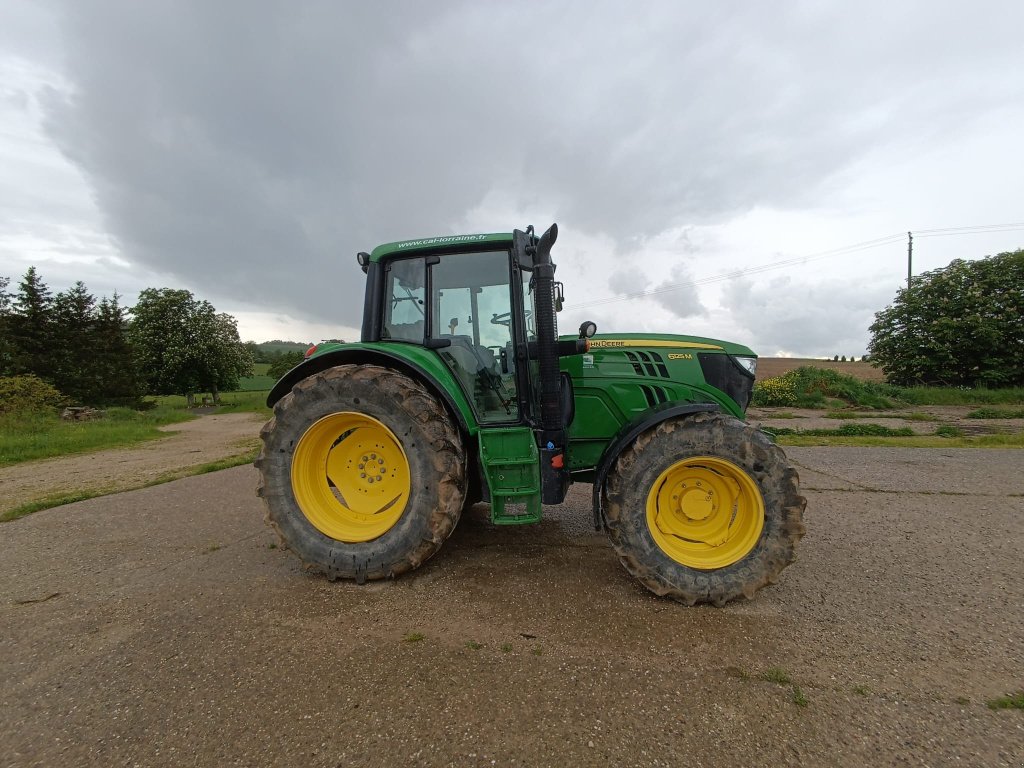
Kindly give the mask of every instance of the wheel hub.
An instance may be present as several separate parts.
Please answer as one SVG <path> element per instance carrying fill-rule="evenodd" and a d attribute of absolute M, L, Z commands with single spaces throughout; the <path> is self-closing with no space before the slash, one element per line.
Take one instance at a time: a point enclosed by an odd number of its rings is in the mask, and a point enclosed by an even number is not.
<path fill-rule="evenodd" d="M 381 535 L 397 523 L 407 504 L 411 486 L 409 462 L 397 438 L 382 422 L 365 414 L 346 412 L 328 415 L 315 423 L 303 434 L 296 446 L 292 461 L 292 488 L 299 506 L 306 518 L 322 533 L 339 541 L 352 542 L 368 541 Z"/>
<path fill-rule="evenodd" d="M 679 495 L 680 507 L 681 511 L 689 520 L 694 521 L 703 520 L 715 512 L 715 505 L 712 493 L 708 493 L 700 487 L 688 488 L 686 483 L 682 483 Z M 673 499 L 677 498 L 674 493 Z"/>
<path fill-rule="evenodd" d="M 764 526 L 764 503 L 757 485 L 743 469 L 730 461 L 715 457 L 693 457 L 673 464 L 660 475 L 649 492 L 647 502 L 647 523 L 653 538 L 663 552 L 680 564 L 699 569 L 721 568 L 739 561 L 756 545 Z"/>

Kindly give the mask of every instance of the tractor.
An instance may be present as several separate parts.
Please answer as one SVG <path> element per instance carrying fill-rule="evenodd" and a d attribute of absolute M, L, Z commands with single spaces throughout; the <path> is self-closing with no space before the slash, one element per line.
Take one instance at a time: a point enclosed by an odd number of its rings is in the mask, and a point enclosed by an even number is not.
<path fill-rule="evenodd" d="M 724 604 L 776 581 L 805 530 L 797 473 L 771 437 L 743 421 L 755 381 L 756 355 L 745 346 L 700 336 L 597 332 L 594 322 L 583 322 L 577 335 L 558 336 L 557 316 L 565 297 L 550 255 L 559 230 L 554 224 L 538 238 L 532 227 L 507 233 L 437 237 L 389 243 L 356 255 L 366 279 L 360 342 L 318 344 L 274 386 L 266 401 L 275 414 L 261 431 L 262 449 L 256 463 L 268 522 L 310 571 L 358 582 L 396 577 L 420 566 L 441 548 L 466 508 L 487 501 L 494 525 L 537 524 L 545 505 L 561 505 L 572 482 L 591 483 L 594 528 L 606 531 L 623 567 L 654 593 L 686 603 Z"/>

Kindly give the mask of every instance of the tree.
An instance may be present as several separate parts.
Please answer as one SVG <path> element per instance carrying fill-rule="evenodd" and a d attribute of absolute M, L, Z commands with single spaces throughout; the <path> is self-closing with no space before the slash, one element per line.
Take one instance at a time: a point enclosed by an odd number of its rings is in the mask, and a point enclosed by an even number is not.
<path fill-rule="evenodd" d="M 203 383 L 202 390 L 211 392 L 215 403 L 220 403 L 220 391 L 238 389 L 239 377 L 252 374 L 253 361 L 250 351 L 240 340 L 237 328 L 237 322 L 233 316 L 225 313 L 212 314 L 213 307 L 207 302 L 202 302 L 204 306 L 200 316 L 200 321 L 203 335 L 212 343 L 203 349 L 200 378 Z"/>
<path fill-rule="evenodd" d="M 146 289 L 140 293 L 138 302 L 131 312 L 133 319 L 129 326 L 129 340 L 136 351 L 141 377 L 152 394 L 184 394 L 191 406 L 196 392 L 210 392 L 218 402 L 220 389 L 237 387 L 238 378 L 251 372 L 251 358 L 239 338 L 234 318 L 225 314 L 218 315 L 209 301 L 198 301 L 188 290 L 165 289 Z"/>
<path fill-rule="evenodd" d="M 95 364 L 95 297 L 89 293 L 82 281 L 78 281 L 73 287 L 56 295 L 53 304 L 54 336 L 51 364 L 53 384 L 62 392 L 76 402 L 97 402 L 102 392 L 103 383 Z"/>
<path fill-rule="evenodd" d="M 947 266 L 914 278 L 909 290 L 901 288 L 892 305 L 875 314 L 869 351 L 873 363 L 882 367 L 890 383 L 900 385 L 931 384 L 998 387 L 1024 385 L 1024 263 L 1024 249 L 974 261 L 955 260 Z"/>
<path fill-rule="evenodd" d="M 115 293 L 111 301 L 104 297 L 99 304 L 95 320 L 94 362 L 97 375 L 102 383 L 102 401 L 127 404 L 136 402 L 144 394 L 137 367 L 134 351 L 127 338 L 127 321 L 124 310 L 120 305 L 119 296 Z"/>
<path fill-rule="evenodd" d="M 276 379 L 280 378 L 292 368 L 301 363 L 304 358 L 304 353 L 296 351 L 294 352 L 282 352 L 269 367 L 267 371 L 267 375 Z"/>
<path fill-rule="evenodd" d="M 54 364 L 54 340 L 53 299 L 47 286 L 42 282 L 33 266 L 28 269 L 19 286 L 19 292 L 14 296 L 13 310 L 8 317 L 9 342 L 12 349 L 11 374 L 33 374 L 53 384 Z"/>
<path fill-rule="evenodd" d="M 14 348 L 10 336 L 11 331 L 9 322 L 11 311 L 11 295 L 7 290 L 9 283 L 9 277 L 0 277 L 0 377 L 8 376 L 13 374 L 13 364 Z"/>

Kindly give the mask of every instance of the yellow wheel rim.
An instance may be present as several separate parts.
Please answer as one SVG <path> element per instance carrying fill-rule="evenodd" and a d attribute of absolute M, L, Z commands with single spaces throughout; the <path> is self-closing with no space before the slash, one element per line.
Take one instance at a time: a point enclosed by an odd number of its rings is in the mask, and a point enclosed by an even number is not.
<path fill-rule="evenodd" d="M 390 530 L 400 519 L 407 505 L 411 487 L 409 463 L 400 443 L 392 431 L 378 420 L 361 413 L 343 412 L 321 418 L 303 434 L 294 451 L 291 468 L 292 489 L 299 507 L 311 524 L 324 535 L 339 541 L 354 543 L 372 540 Z"/>
<path fill-rule="evenodd" d="M 647 523 L 654 540 L 665 554 L 684 566 L 704 570 L 721 568 L 740 561 L 754 548 L 764 528 L 765 512 L 763 498 L 755 482 L 742 468 L 727 460 L 715 457 L 701 456 L 678 461 L 661 473 L 648 494 L 646 506 Z"/>

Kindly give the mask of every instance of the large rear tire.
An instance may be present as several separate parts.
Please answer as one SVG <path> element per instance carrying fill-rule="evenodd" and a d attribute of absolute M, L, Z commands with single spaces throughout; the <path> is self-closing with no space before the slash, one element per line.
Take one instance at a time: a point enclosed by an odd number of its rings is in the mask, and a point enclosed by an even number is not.
<path fill-rule="evenodd" d="M 738 597 L 752 598 L 757 589 L 776 581 L 781 571 L 795 559 L 795 545 L 805 532 L 802 516 L 807 501 L 799 494 L 797 472 L 790 466 L 782 450 L 757 429 L 724 414 L 702 413 L 685 418 L 665 421 L 640 435 L 619 457 L 603 491 L 608 531 L 622 565 L 652 591 L 690 605 L 707 602 L 720 606 Z"/>
<path fill-rule="evenodd" d="M 460 435 L 446 409 L 418 382 L 391 369 L 370 365 L 344 365 L 328 369 L 302 381 L 275 405 L 273 418 L 261 430 L 263 448 L 256 464 L 262 474 L 258 493 L 265 501 L 267 522 L 276 530 L 284 544 L 298 555 L 308 570 L 339 578 L 361 581 L 393 577 L 417 567 L 437 552 L 458 521 L 466 491 L 465 454 Z"/>

